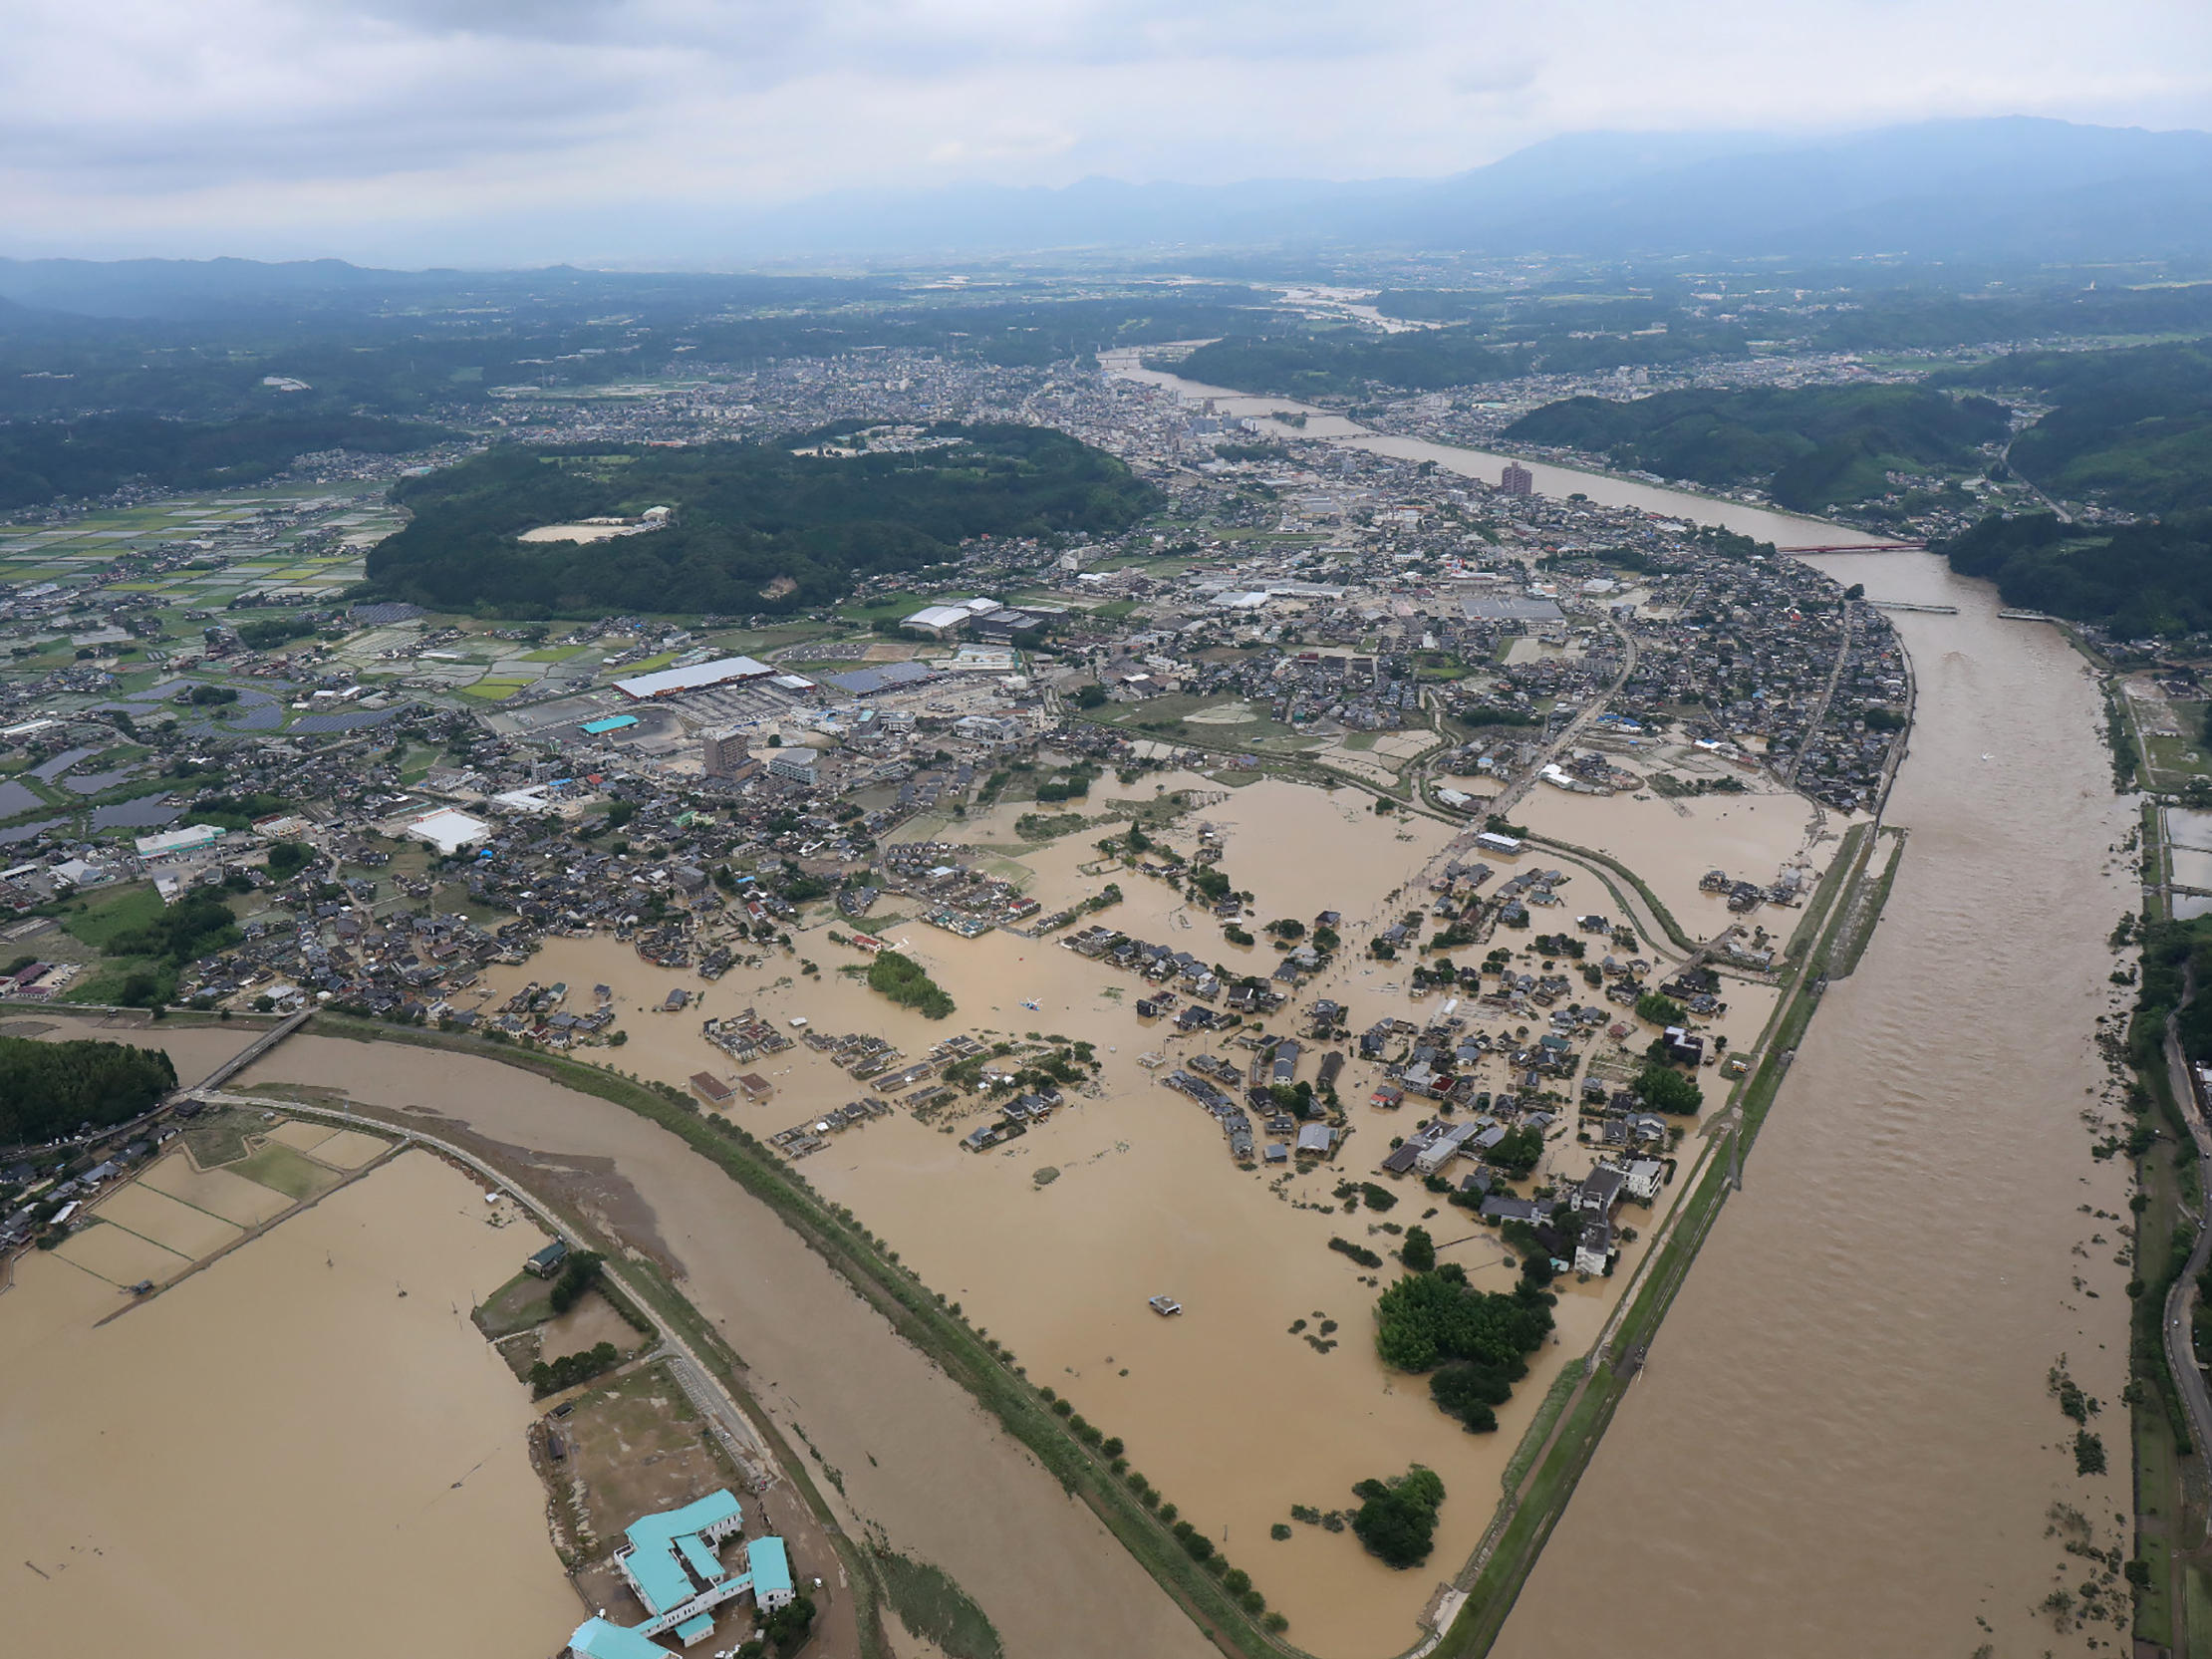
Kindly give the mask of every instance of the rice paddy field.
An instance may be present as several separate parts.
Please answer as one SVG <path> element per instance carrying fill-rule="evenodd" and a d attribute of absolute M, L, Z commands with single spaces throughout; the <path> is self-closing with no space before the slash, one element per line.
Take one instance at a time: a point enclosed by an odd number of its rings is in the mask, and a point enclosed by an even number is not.
<path fill-rule="evenodd" d="M 33 586 L 49 582 L 69 587 L 106 574 L 118 558 L 133 554 L 202 551 L 208 558 L 145 579 L 114 584 L 121 592 L 151 593 L 180 609 L 219 609 L 237 598 L 283 595 L 328 602 L 362 577 L 365 551 L 400 525 L 400 515 L 384 501 L 382 483 L 356 486 L 324 484 L 176 495 L 155 503 L 93 512 L 63 524 L 0 521 L 0 582 Z"/>

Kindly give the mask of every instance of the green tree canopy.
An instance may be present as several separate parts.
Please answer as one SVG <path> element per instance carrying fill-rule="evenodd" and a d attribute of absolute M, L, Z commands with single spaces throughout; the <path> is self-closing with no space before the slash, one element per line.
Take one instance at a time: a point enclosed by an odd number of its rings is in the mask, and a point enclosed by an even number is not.
<path fill-rule="evenodd" d="M 176 1086 L 176 1072 L 165 1051 L 91 1039 L 51 1042 L 0 1036 L 0 1145 L 40 1142 L 60 1137 L 88 1122 L 97 1127 L 127 1121 L 151 1107 L 161 1094 Z"/>
<path fill-rule="evenodd" d="M 1364 1501 L 1351 1525 L 1369 1552 L 1396 1568 L 1414 1567 L 1427 1559 L 1432 1549 L 1435 1524 L 1446 1492 L 1440 1478 L 1432 1471 L 1415 1464 L 1406 1475 L 1386 1483 L 1378 1480 L 1363 1481 L 1352 1490 Z"/>

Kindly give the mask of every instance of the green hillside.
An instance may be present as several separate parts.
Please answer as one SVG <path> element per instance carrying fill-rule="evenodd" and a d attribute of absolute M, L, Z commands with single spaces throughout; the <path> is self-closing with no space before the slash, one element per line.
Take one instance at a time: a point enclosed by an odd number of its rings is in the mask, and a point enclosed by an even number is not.
<path fill-rule="evenodd" d="M 2212 628 L 2212 512 L 2201 512 L 2092 532 L 2062 523 L 2053 513 L 1990 518 L 1934 549 L 1946 554 L 1957 572 L 1995 581 L 2006 603 L 2106 626 L 2125 638 L 2186 634 Z"/>
<path fill-rule="evenodd" d="M 1529 373 L 1575 374 L 1621 367 L 1669 364 L 1707 357 L 1742 357 L 1749 349 L 1741 328 L 1639 310 L 1628 316 L 1559 316 L 1379 335 L 1355 329 L 1305 331 L 1284 336 L 1224 339 L 1200 348 L 1181 363 L 1161 365 L 1193 380 L 1238 390 L 1299 397 L 1358 396 L 1377 389 L 1434 391 L 1506 380 Z"/>
<path fill-rule="evenodd" d="M 549 450 L 509 443 L 394 489 L 414 520 L 370 552 L 366 576 L 378 592 L 448 611 L 486 605 L 513 615 L 603 615 L 613 611 L 776 611 L 802 608 L 836 598 L 857 574 L 915 569 L 946 561 L 966 537 L 1122 530 L 1150 508 L 1154 493 L 1119 460 L 1064 434 L 1033 426 L 944 426 L 929 429 L 941 446 L 831 458 L 791 453 L 836 431 L 750 444 Z M 516 538 L 531 527 L 597 516 L 633 516 L 656 504 L 676 509 L 671 528 L 594 543 L 523 543 Z"/>
<path fill-rule="evenodd" d="M 61 498 L 101 496 L 136 480 L 166 488 L 206 488 L 252 484 L 288 466 L 301 453 L 337 449 L 395 454 L 425 447 L 453 434 L 435 426 L 353 415 L 267 415 L 212 422 L 166 420 L 143 415 L 94 415 L 65 422 L 0 424 L 0 510 L 36 506 Z"/>
<path fill-rule="evenodd" d="M 2053 493 L 2074 500 L 2100 499 L 2135 511 L 2164 512 L 2212 506 L 2212 343 L 2201 340 L 2110 351 L 2013 354 L 1948 378 L 1953 385 L 2021 390 L 2058 406 L 2015 439 L 2010 458 L 2022 475 Z"/>
<path fill-rule="evenodd" d="M 1954 399 L 1916 385 L 1669 392 L 1627 403 L 1582 396 L 1538 409 L 1507 428 L 1507 439 L 1602 453 L 1612 465 L 1723 488 L 1762 483 L 1781 506 L 1816 512 L 1883 493 L 1888 470 L 1923 473 L 1977 468 L 1979 445 L 2001 439 L 2009 426 L 2004 407 L 1984 398 Z"/>

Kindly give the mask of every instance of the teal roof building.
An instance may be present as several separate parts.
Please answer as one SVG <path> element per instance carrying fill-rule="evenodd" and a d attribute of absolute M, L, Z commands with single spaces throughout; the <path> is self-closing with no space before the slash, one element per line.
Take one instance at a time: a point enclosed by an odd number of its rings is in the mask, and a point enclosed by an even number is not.
<path fill-rule="evenodd" d="M 748 1545 L 747 1562 L 756 1604 L 762 1612 L 773 1611 L 794 1599 L 795 1589 L 784 1541 L 778 1537 L 766 1536 L 754 1540 Z"/>
<path fill-rule="evenodd" d="M 718 1547 L 724 1539 L 741 1534 L 742 1511 L 734 1495 L 723 1489 L 677 1510 L 646 1516 L 626 1528 L 626 1542 L 616 1551 L 615 1562 L 650 1616 L 635 1628 L 618 1625 L 602 1616 L 586 1620 L 571 1636 L 568 1650 L 573 1659 L 668 1659 L 672 1651 L 653 1639 L 672 1632 L 688 1648 L 712 1634 L 715 1609 L 740 1595 L 752 1592 L 759 1611 L 770 1612 L 794 1600 L 794 1583 L 784 1542 L 778 1537 L 757 1537 L 746 1547 L 744 1573 L 734 1575 L 720 1562 Z"/>
<path fill-rule="evenodd" d="M 617 1562 L 650 1613 L 659 1617 L 695 1599 L 727 1578 L 714 1546 L 741 1527 L 741 1509 L 733 1495 L 724 1489 L 680 1509 L 646 1517 L 626 1528 L 627 1545 L 617 1552 Z"/>
<path fill-rule="evenodd" d="M 600 1617 L 594 1617 L 585 1621 L 571 1636 L 568 1650 L 573 1659 L 670 1659 L 669 1651 L 636 1631 Z"/>

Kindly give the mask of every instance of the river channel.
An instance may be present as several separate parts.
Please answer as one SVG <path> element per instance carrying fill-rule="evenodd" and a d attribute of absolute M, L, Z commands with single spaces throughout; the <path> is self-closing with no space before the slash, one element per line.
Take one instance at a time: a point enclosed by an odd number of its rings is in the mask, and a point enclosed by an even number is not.
<path fill-rule="evenodd" d="M 2133 825 L 2131 807 L 2110 793 L 2097 683 L 2055 628 L 1999 619 L 1996 593 L 1930 555 L 1896 552 L 1809 560 L 1874 598 L 1955 607 L 1958 614 L 1893 613 L 1917 680 L 1916 720 L 1886 817 L 1911 835 L 1885 915 L 1855 974 L 1830 987 L 1745 1172 L 1496 1648 L 1507 1659 L 1630 1649 L 1666 1657 L 1786 1650 L 1802 1655 L 2086 1653 L 2120 1645 L 2110 1626 L 2062 1630 L 2035 1609 L 2052 1590 L 2088 1576 L 2049 1533 L 2055 1504 L 2096 1522 L 2095 1547 L 2133 1546 L 2117 1518 L 2127 1511 L 2125 1181 L 2121 1161 L 2093 1162 L 2083 1113 L 2102 1087 L 2095 1018 L 2119 1005 L 2105 935 L 2137 899 L 2131 864 L 2111 851 Z M 1717 524 L 1790 548 L 1866 540 L 1840 527 L 1593 474 L 1531 464 L 1538 489 Z M 1323 411 L 1161 376 L 1116 353 L 1109 371 L 1205 399 L 1230 415 L 1309 413 L 1303 429 L 1274 422 L 1282 437 L 1324 437 L 1474 473 L 1506 458 L 1415 439 L 1375 436 Z M 2080 1478 L 2047 1377 L 2061 1359 L 2093 1398 L 2112 1475 Z"/>
<path fill-rule="evenodd" d="M 1886 820 L 1911 832 L 1887 911 L 1856 972 L 1831 987 L 1731 1198 L 1496 1649 L 1511 1659 L 1627 1649 L 1664 1657 L 1784 1650 L 1805 1656 L 2076 1652 L 2116 1645 L 2111 1627 L 2063 1634 L 2031 1610 L 2054 1588 L 2088 1576 L 2046 1532 L 2053 1504 L 2073 1505 L 2097 1524 L 2095 1546 L 2132 1545 L 2113 1518 L 2129 1509 L 2124 1382 L 2128 1268 L 2117 1262 L 2127 1198 L 2122 1161 L 2092 1162 L 2082 1112 L 2102 1085 L 2093 1022 L 2115 1003 L 2105 937 L 2135 896 L 2128 862 L 2108 852 L 2130 829 L 2131 810 L 2109 790 L 2096 682 L 2053 627 L 2000 620 L 1991 587 L 1955 577 L 1934 555 L 1899 553 L 1814 561 L 1879 598 L 1958 606 L 1958 615 L 1895 614 L 1916 674 L 1919 707 Z M 2047 1377 L 2063 1356 L 2079 1385 L 2107 1406 L 2096 1419 L 2114 1473 L 2081 1479 Z"/>
<path fill-rule="evenodd" d="M 1221 415 L 1260 420 L 1268 435 L 1290 440 L 1318 439 L 1412 461 L 1432 461 L 1445 470 L 1495 481 L 1502 468 L 1519 457 L 1415 437 L 1375 432 L 1340 415 L 1286 398 L 1243 393 L 1144 368 L 1138 348 L 1101 352 L 1101 368 L 1117 378 L 1163 388 L 1191 401 L 1210 401 Z M 1523 459 L 1538 494 L 1559 499 L 1579 493 L 1598 506 L 1630 507 L 1699 524 L 1718 525 L 1784 549 L 1871 544 L 1880 539 L 1846 526 L 1613 476 Z M 1273 417 L 1285 415 L 1306 416 L 1302 427 Z"/>

